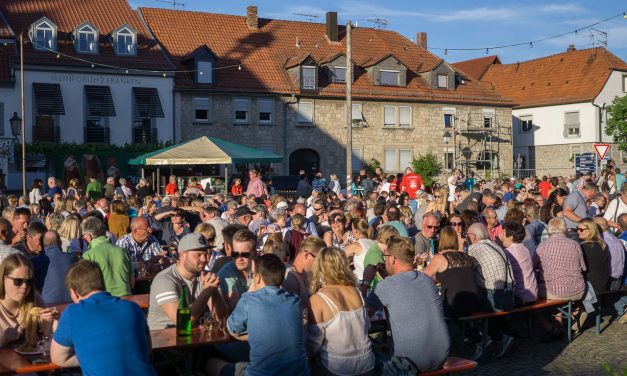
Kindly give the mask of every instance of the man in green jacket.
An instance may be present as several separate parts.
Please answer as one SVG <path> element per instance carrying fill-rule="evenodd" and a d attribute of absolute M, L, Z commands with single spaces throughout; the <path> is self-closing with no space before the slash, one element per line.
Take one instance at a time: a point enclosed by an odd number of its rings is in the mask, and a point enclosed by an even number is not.
<path fill-rule="evenodd" d="M 95 217 L 87 217 L 81 224 L 81 229 L 85 240 L 89 242 L 88 250 L 83 256 L 84 259 L 96 262 L 100 267 L 103 273 L 106 289 L 112 296 L 122 296 L 131 295 L 131 289 L 134 284 L 134 276 L 129 254 L 123 249 L 112 244 L 110 240 L 106 235 L 106 228 L 103 221 Z"/>

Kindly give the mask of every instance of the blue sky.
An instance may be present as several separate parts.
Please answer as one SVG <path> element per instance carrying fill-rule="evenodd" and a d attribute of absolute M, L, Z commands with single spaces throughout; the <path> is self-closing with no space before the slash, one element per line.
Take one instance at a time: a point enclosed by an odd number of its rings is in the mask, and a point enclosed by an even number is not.
<path fill-rule="evenodd" d="M 409 38 L 414 38 L 418 31 L 427 31 L 429 47 L 452 48 L 478 48 L 532 41 L 575 30 L 599 21 L 627 10 L 627 2 L 618 0 L 601 0 L 581 2 L 565 1 L 542 1 L 534 0 L 513 2 L 488 0 L 484 1 L 444 1 L 398 0 L 393 2 L 380 0 L 302 0 L 298 2 L 281 0 L 254 1 L 250 0 L 209 1 L 205 0 L 176 0 L 185 3 L 184 7 L 178 9 L 240 15 L 245 15 L 247 5 L 258 5 L 260 17 L 294 20 L 309 20 L 295 13 L 316 15 L 315 22 L 323 22 L 326 11 L 337 11 L 340 22 L 345 23 L 348 18 L 359 27 L 374 27 L 374 23 L 367 20 L 377 18 L 386 19 L 389 23 L 386 28 L 397 32 Z M 582 30 L 577 33 L 535 44 L 496 50 L 490 50 L 489 55 L 498 54 L 504 63 L 522 61 L 562 52 L 572 43 L 579 49 L 590 48 L 594 44 L 599 47 L 605 39 L 602 32 L 607 33 L 607 43 L 610 51 L 627 62 L 627 19 L 620 17 L 594 27 L 598 31 Z M 449 50 L 446 56 L 443 51 L 431 49 L 432 52 L 452 62 L 486 56 L 486 50 L 460 52 Z M 155 0 L 130 0 L 131 6 L 173 8 L 166 3 Z"/>

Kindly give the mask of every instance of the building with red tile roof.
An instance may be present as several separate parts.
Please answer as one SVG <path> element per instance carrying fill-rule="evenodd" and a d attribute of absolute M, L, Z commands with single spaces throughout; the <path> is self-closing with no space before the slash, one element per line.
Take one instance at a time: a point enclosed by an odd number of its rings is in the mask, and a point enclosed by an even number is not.
<path fill-rule="evenodd" d="M 471 77 L 480 80 L 489 67 L 497 64 L 501 64 L 500 60 L 497 55 L 493 55 L 480 58 L 455 63 L 451 64 L 457 69 Z"/>
<path fill-rule="evenodd" d="M 273 167 L 281 173 L 294 173 L 303 168 L 309 171 L 320 168 L 327 173 L 334 172 L 343 177 L 345 169 L 346 27 L 336 23 L 337 15 L 329 11 L 326 24 L 259 18 L 256 7 L 248 7 L 246 16 L 147 8 L 138 10 L 153 34 L 177 69 L 174 88 L 176 100 L 181 106 L 176 120 L 182 140 L 209 134 L 270 150 L 285 157 L 285 164 Z M 354 73 L 352 90 L 354 135 L 353 139 L 354 169 L 373 159 L 380 160 L 389 172 L 401 171 L 412 158 L 432 150 L 446 167 L 459 166 L 464 162 L 459 151 L 466 146 L 475 144 L 472 159 L 490 160 L 490 168 L 510 168 L 511 153 L 508 149 L 508 134 L 512 102 L 495 91 L 493 87 L 459 71 L 421 46 L 393 31 L 357 27 L 352 30 L 352 62 Z M 477 128 L 500 134 L 499 140 L 485 150 L 485 143 L 471 142 L 459 133 L 456 146 L 443 142 L 443 133 L 453 131 L 454 127 Z M 312 156 L 310 163 L 300 163 L 307 156 Z M 494 160 L 499 158 L 504 161 L 499 167 Z"/>
<path fill-rule="evenodd" d="M 532 60 L 505 65 L 496 60 L 482 71 L 481 81 L 492 84 L 498 93 L 513 100 L 514 159 L 519 159 L 522 168 L 534 169 L 539 174 L 555 174 L 570 175 L 576 171 L 576 155 L 595 153 L 593 143 L 612 143 L 611 137 L 605 135 L 606 109 L 616 96 L 624 96 L 627 91 L 627 64 L 605 48 L 599 47 L 577 50 L 571 45 L 566 52 Z M 627 157 L 613 144 L 609 154 L 621 168 L 627 167 Z M 461 70 L 484 65 L 484 58 L 454 64 Z"/>
<path fill-rule="evenodd" d="M 4 134 L 10 135 L 9 119 L 16 113 L 26 118 L 25 140 L 30 143 L 64 142 L 104 144 L 151 143 L 173 139 L 173 72 L 175 68 L 139 16 L 125 0 L 54 0 L 3 0 L 0 4 L 0 41 L 7 45 L 0 45 L 0 92 L 2 98 Z M 104 182 L 108 170 L 114 167 L 127 165 L 125 160 L 115 161 L 113 156 L 107 161 L 98 161 L 78 172 L 76 177 L 84 178 L 90 175 L 99 175 Z M 24 73 L 24 102 L 25 114 L 21 115 L 20 86 L 20 38 L 24 39 L 23 51 Z M 10 189 L 22 186 L 19 174 L 9 170 L 7 182 Z M 7 171 L 8 166 L 3 166 L 1 171 Z"/>

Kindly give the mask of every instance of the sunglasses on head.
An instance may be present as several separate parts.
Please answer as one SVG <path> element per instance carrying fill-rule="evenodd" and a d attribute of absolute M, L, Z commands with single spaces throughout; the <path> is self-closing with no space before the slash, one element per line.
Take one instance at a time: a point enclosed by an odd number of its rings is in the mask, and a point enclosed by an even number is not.
<path fill-rule="evenodd" d="M 242 258 L 249 258 L 250 256 L 250 252 L 232 252 L 231 256 L 235 259 Z"/>
<path fill-rule="evenodd" d="M 33 283 L 33 278 L 29 279 L 17 278 L 9 276 L 7 276 L 5 277 L 12 280 L 15 287 L 20 287 L 24 284 L 26 284 L 27 287 L 31 287 Z"/>

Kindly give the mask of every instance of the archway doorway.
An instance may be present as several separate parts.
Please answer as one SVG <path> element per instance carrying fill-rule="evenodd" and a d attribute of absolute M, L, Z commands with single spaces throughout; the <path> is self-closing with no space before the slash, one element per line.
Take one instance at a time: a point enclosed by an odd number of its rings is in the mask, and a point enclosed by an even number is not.
<path fill-rule="evenodd" d="M 320 163 L 320 159 L 319 155 L 315 150 L 309 149 L 298 149 L 290 154 L 289 161 L 289 175 L 298 175 L 300 170 L 304 170 L 306 173 L 310 182 L 313 177 L 316 171 L 319 170 Z"/>

